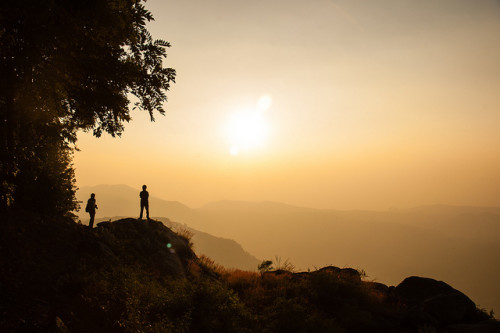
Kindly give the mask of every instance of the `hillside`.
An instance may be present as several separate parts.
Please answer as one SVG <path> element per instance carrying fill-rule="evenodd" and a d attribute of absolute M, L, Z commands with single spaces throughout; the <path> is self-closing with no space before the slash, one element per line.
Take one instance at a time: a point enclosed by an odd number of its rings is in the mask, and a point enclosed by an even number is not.
<path fill-rule="evenodd" d="M 277 254 L 288 259 L 301 269 L 319 267 L 335 263 L 341 266 L 363 267 L 371 278 L 395 284 L 406 276 L 420 274 L 436 277 L 449 282 L 463 290 L 483 307 L 500 313 L 500 268 L 497 255 L 500 251 L 500 215 L 497 208 L 478 208 L 434 206 L 405 210 L 380 212 L 362 211 L 342 211 L 296 208 L 277 204 L 273 207 L 268 203 L 250 203 L 246 204 L 228 202 L 196 211 L 203 217 L 192 222 L 195 227 L 212 234 L 234 239 L 259 258 L 272 258 Z"/>
<path fill-rule="evenodd" d="M 227 201 L 212 203 L 198 209 L 191 209 L 185 206 L 179 207 L 168 202 L 158 201 L 152 208 L 153 217 L 159 211 L 171 220 L 185 224 L 189 227 L 215 236 L 234 240 L 255 257 L 263 259 L 272 259 L 277 255 L 288 259 L 297 267 L 304 270 L 333 264 L 343 267 L 362 267 L 372 279 L 396 284 L 407 276 L 416 275 L 432 276 L 450 283 L 463 291 L 482 307 L 500 314 L 500 268 L 497 255 L 500 251 L 500 207 L 459 207 L 438 205 L 377 212 L 373 211 L 344 211 L 306 208 L 271 202 L 257 202 Z M 118 216 L 120 210 L 115 190 L 99 192 L 101 187 L 93 187 L 101 197 L 104 210 L 104 193 L 108 203 L 116 202 L 117 210 L 108 212 Z M 130 200 L 124 202 L 123 207 L 132 206 L 135 213 L 138 191 L 128 188 Z M 120 189 L 119 193 L 125 193 L 125 189 Z"/>
<path fill-rule="evenodd" d="M 68 219 L 58 219 L 42 218 L 21 212 L 9 217 L 1 217 L 0 248 L 2 253 L 0 267 L 1 307 L 0 331 L 5 332 L 36 332 L 62 331 L 65 325 L 72 331 L 113 331 L 117 326 L 116 320 L 132 320 L 128 318 L 118 318 L 129 304 L 120 303 L 125 299 L 119 299 L 137 291 L 132 289 L 136 282 L 152 288 L 153 277 L 182 279 L 188 275 L 188 264 L 196 260 L 196 256 L 189 246 L 188 240 L 179 236 L 158 222 L 141 223 L 134 219 L 125 219 L 111 223 L 103 222 L 93 231 Z"/>
<path fill-rule="evenodd" d="M 188 239 L 173 232 L 159 221 L 139 221 L 129 218 L 111 222 L 102 222 L 93 230 L 69 220 L 43 218 L 20 212 L 13 216 L 2 216 L 0 226 L 0 248 L 2 255 L 0 269 L 0 331 L 13 332 L 275 332 L 420 332 L 424 329 L 428 332 L 496 332 L 499 328 L 499 323 L 491 319 L 474 304 L 467 296 L 443 282 L 427 278 L 409 277 L 394 288 L 364 280 L 362 274 L 353 269 L 330 266 L 310 272 L 294 272 L 271 269 L 261 273 L 225 270 L 208 259 L 200 259 L 191 251 Z"/>
<path fill-rule="evenodd" d="M 191 228 L 184 224 L 173 222 L 166 218 L 163 217 L 159 217 L 155 219 L 160 221 L 165 225 L 175 231 L 186 232 L 192 234 L 191 239 L 193 245 L 193 249 L 197 254 L 207 256 L 217 263 L 227 268 L 244 269 L 242 270 L 256 271 L 257 268 L 261 261 L 256 258 L 244 250 L 242 246 L 233 240 L 214 236 L 210 234 Z"/>
<path fill-rule="evenodd" d="M 195 249 L 198 254 L 208 256 L 216 262 L 228 268 L 235 268 L 249 270 L 256 270 L 257 266 L 261 261 L 243 249 L 241 245 L 231 239 L 219 237 L 198 230 L 183 223 L 176 222 L 174 221 L 196 220 L 200 218 L 196 212 L 190 208 L 180 203 L 171 201 L 166 201 L 152 196 L 150 200 L 151 214 L 156 220 L 161 221 L 167 226 L 176 230 L 181 230 L 192 233 L 192 241 Z M 111 219 L 115 220 L 120 216 L 133 216 L 138 215 L 137 199 L 139 191 L 125 185 L 101 185 L 92 187 L 86 187 L 78 191 L 78 200 L 84 203 L 90 197 L 90 193 L 98 193 L 98 208 L 96 221 L 99 222 Z M 89 218 L 82 208 L 77 214 L 80 220 L 88 223 Z"/>

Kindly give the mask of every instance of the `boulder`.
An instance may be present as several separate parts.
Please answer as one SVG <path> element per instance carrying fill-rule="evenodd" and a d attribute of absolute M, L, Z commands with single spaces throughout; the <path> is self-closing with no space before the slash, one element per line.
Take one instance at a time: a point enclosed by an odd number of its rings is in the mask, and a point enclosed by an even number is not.
<path fill-rule="evenodd" d="M 473 320 L 480 320 L 475 303 L 464 294 L 443 282 L 428 278 L 413 276 L 405 279 L 401 284 L 394 288 L 393 293 L 400 302 L 407 305 L 409 309 L 406 317 L 411 321 L 426 322 L 435 325 L 443 326 L 461 323 Z"/>
<path fill-rule="evenodd" d="M 390 289 L 387 285 L 377 282 L 372 282 L 368 281 L 370 282 L 365 282 L 365 285 L 369 287 L 372 290 L 377 292 L 381 294 L 388 295 L 390 291 Z"/>
<path fill-rule="evenodd" d="M 342 270 L 338 267 L 334 266 L 326 266 L 321 268 L 316 272 L 327 272 L 338 273 Z"/>
<path fill-rule="evenodd" d="M 338 277 L 344 280 L 348 280 L 354 282 L 361 282 L 361 276 L 359 272 L 355 269 L 351 268 L 342 268 L 342 269 L 335 266 L 327 266 L 318 270 L 317 272 L 327 272 L 336 274 Z"/>
<path fill-rule="evenodd" d="M 187 262 L 196 257 L 189 245 L 189 240 L 179 236 L 161 223 L 153 220 L 147 221 L 141 221 L 131 218 L 127 218 L 111 222 L 102 222 L 97 224 L 94 234 L 103 248 L 112 249 L 113 255 L 123 263 L 128 264 L 137 264 L 148 268 L 148 270 L 155 271 L 163 275 L 167 275 L 177 277 L 186 277 L 186 272 Z"/>
<path fill-rule="evenodd" d="M 340 270 L 339 275 L 341 278 L 352 281 L 357 282 L 361 282 L 361 277 L 360 273 L 356 269 L 350 268 L 344 268 Z"/>
<path fill-rule="evenodd" d="M 412 276 L 405 279 L 397 286 L 393 290 L 394 294 L 406 304 L 411 306 L 422 303 L 424 301 L 438 295 L 459 292 L 459 291 L 453 288 L 444 282 L 435 280 L 434 279 L 415 276 Z"/>
<path fill-rule="evenodd" d="M 457 293 L 441 294 L 424 301 L 421 305 L 421 310 L 429 315 L 439 323 L 446 325 L 457 323 L 471 319 L 475 319 L 476 313 L 477 313 L 475 304 L 468 297 L 458 291 Z"/>

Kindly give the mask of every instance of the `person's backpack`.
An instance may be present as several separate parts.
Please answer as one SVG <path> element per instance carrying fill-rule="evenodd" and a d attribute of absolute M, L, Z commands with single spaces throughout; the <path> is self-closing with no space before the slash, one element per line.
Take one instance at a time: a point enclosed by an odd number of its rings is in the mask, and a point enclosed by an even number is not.
<path fill-rule="evenodd" d="M 89 212 L 89 204 L 87 203 L 85 210 L 87 212 Z"/>

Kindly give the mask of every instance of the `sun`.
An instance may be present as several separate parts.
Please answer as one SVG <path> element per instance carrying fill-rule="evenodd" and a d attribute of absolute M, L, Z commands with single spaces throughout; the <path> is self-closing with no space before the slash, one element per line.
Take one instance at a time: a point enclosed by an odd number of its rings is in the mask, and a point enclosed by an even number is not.
<path fill-rule="evenodd" d="M 237 155 L 244 151 L 247 151 L 255 149 L 264 145 L 268 137 L 269 131 L 269 124 L 265 116 L 265 114 L 271 105 L 272 101 L 270 95 L 263 95 L 257 102 L 254 108 L 241 109 L 231 114 L 226 125 L 226 132 L 230 147 L 229 148 L 230 155 Z"/>

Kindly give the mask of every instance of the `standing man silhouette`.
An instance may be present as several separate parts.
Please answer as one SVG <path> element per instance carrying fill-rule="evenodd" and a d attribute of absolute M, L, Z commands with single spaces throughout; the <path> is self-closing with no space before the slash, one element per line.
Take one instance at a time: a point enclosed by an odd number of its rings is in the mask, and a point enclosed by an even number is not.
<path fill-rule="evenodd" d="M 91 230 L 93 227 L 94 219 L 96 212 L 97 207 L 98 209 L 96 202 L 95 195 L 93 192 L 88 200 L 86 207 L 86 212 L 88 212 L 90 216 L 89 227 Z"/>
<path fill-rule="evenodd" d="M 141 197 L 140 204 L 140 215 L 139 219 L 142 220 L 143 213 L 144 207 L 146 210 L 147 220 L 149 220 L 149 195 L 148 191 L 146 191 L 147 186 L 143 184 L 142 189 L 143 189 L 140 193 L 140 199 Z"/>

